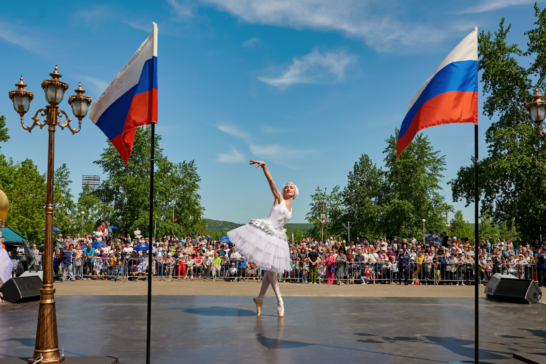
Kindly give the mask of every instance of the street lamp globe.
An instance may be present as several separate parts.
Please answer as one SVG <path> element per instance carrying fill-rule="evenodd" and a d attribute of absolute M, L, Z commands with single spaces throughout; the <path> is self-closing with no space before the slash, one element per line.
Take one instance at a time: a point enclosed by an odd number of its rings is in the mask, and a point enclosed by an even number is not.
<path fill-rule="evenodd" d="M 424 219 L 422 219 L 422 222 L 425 223 L 427 221 Z"/>
<path fill-rule="evenodd" d="M 545 118 L 546 114 L 546 101 L 541 100 L 542 95 L 539 93 L 538 88 L 535 88 L 535 94 L 533 97 L 533 101 L 525 105 L 527 110 L 528 110 L 531 120 L 536 124 L 538 129 L 541 136 L 546 137 L 542 133 L 541 129 L 541 125 Z"/>
<path fill-rule="evenodd" d="M 80 212 L 82 216 L 86 213 L 83 211 Z"/>
<path fill-rule="evenodd" d="M 90 104 L 92 99 L 88 96 L 84 96 L 85 90 L 81 88 L 81 83 L 79 83 L 79 87 L 75 91 L 77 95 L 70 96 L 68 102 L 72 107 L 73 115 L 80 120 L 85 117 L 88 111 L 88 108 Z"/>
<path fill-rule="evenodd" d="M 30 104 L 33 99 L 33 92 L 25 90 L 26 85 L 23 81 L 22 75 L 20 78 L 20 82 L 15 85 L 19 88 L 16 90 L 9 92 L 9 96 L 13 103 L 14 108 L 16 112 L 20 114 L 21 118 L 29 110 Z"/>
<path fill-rule="evenodd" d="M 59 67 L 55 66 L 55 71 L 49 75 L 53 78 L 48 80 L 44 80 L 42 84 L 42 89 L 44 90 L 46 99 L 49 104 L 54 105 L 59 104 L 62 100 L 65 92 L 69 86 L 68 84 L 59 80 L 61 76 L 57 71 Z"/>

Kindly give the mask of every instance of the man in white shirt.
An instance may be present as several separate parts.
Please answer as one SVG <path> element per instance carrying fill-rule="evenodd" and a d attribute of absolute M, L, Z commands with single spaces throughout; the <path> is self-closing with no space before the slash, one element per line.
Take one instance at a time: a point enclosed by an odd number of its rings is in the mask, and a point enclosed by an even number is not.
<path fill-rule="evenodd" d="M 136 238 L 141 238 L 141 232 L 139 228 L 138 226 L 134 232 L 135 239 Z"/>
<path fill-rule="evenodd" d="M 127 245 L 124 249 L 123 247 L 123 252 L 126 254 L 130 255 L 132 253 L 133 249 L 129 244 L 128 247 Z"/>
<path fill-rule="evenodd" d="M 157 254 L 158 256 L 162 256 L 165 255 L 166 251 L 165 245 L 164 244 L 160 244 L 157 250 Z"/>
<path fill-rule="evenodd" d="M 213 246 L 208 246 L 208 249 L 205 254 L 206 256 L 212 259 L 214 257 L 214 253 L 215 253 L 212 247 Z"/>
<path fill-rule="evenodd" d="M 434 234 L 432 236 L 432 242 L 439 242 L 439 237 L 438 230 L 436 230 Z"/>
<path fill-rule="evenodd" d="M 232 250 L 230 257 L 231 262 L 234 262 L 238 273 L 238 270 L 239 262 L 242 258 L 241 254 L 237 252 L 237 250 L 233 245 Z"/>

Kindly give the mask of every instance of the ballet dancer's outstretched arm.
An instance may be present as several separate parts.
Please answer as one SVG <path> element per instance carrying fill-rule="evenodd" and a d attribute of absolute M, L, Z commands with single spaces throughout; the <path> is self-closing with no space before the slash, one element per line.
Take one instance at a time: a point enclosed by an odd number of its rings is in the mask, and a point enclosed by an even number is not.
<path fill-rule="evenodd" d="M 265 163 L 266 162 L 260 161 L 250 160 L 250 164 L 252 165 L 257 164 L 256 168 L 261 167 L 262 167 L 263 170 L 272 192 L 275 198 L 275 202 L 274 204 L 275 206 L 279 204 L 283 201 L 283 197 L 282 193 L 278 190 L 270 172 L 269 171 Z"/>

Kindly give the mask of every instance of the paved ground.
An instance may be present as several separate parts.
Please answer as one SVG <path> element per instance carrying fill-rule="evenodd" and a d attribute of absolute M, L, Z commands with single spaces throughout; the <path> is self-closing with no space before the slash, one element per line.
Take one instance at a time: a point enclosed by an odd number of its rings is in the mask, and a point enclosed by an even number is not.
<path fill-rule="evenodd" d="M 286 314 L 282 320 L 276 316 L 276 299 L 266 296 L 262 317 L 255 316 L 255 306 L 249 297 L 229 296 L 171 296 L 161 295 L 153 298 L 151 363 L 171 364 L 188 363 L 269 363 L 273 364 L 308 363 L 384 363 L 391 364 L 444 363 L 473 359 L 474 329 L 473 298 L 285 297 Z M 124 364 L 141 363 L 145 362 L 146 322 L 146 296 L 138 295 L 57 296 L 56 303 L 60 346 L 68 356 L 109 355 L 119 356 Z M 527 354 L 532 353 L 546 359 L 546 305 L 517 305 L 480 299 L 480 354 L 483 361 L 498 364 L 522 364 L 512 358 L 513 353 Z M 0 306 L 0 358 L 28 357 L 33 352 L 38 302 Z M 180 288 L 197 288 L 199 284 L 179 284 Z M 401 287 L 408 292 L 426 287 Z M 116 283 L 110 287 L 122 287 L 123 283 Z M 240 287 L 233 292 L 239 294 Z"/>
<path fill-rule="evenodd" d="M 317 297 L 407 297 L 436 298 L 469 298 L 474 297 L 474 286 L 461 286 L 405 285 L 391 284 L 345 285 L 339 286 L 323 284 L 319 285 L 292 283 L 280 283 L 282 296 Z M 215 282 L 198 280 L 175 280 L 171 282 L 158 280 L 153 280 L 153 295 L 211 295 L 234 296 L 257 296 L 261 282 L 227 282 L 219 280 Z M 147 295 L 147 282 L 141 281 L 134 282 L 85 280 L 73 282 L 55 283 L 56 295 L 60 296 L 67 295 Z M 484 286 L 479 287 L 480 296 L 484 296 Z M 269 288 L 268 295 L 273 296 L 272 290 Z"/>

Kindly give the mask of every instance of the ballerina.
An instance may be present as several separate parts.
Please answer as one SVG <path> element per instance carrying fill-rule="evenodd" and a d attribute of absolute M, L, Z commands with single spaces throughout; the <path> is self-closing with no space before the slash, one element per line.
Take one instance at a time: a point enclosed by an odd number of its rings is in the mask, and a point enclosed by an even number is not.
<path fill-rule="evenodd" d="M 266 270 L 259 295 L 253 299 L 256 305 L 257 315 L 260 316 L 264 298 L 270 283 L 277 298 L 277 310 L 279 318 L 284 316 L 284 306 L 277 278 L 277 273 L 283 273 L 290 270 L 290 256 L 288 244 L 288 239 L 284 226 L 292 217 L 291 202 L 296 199 L 299 193 L 297 186 L 289 181 L 279 192 L 266 165 L 263 161 L 250 160 L 251 165 L 256 164 L 256 168 L 262 167 L 275 199 L 274 204 L 267 219 L 253 219 L 247 224 L 227 233 L 228 237 L 242 255 L 246 256 L 248 260 L 253 262 L 258 266 Z"/>

